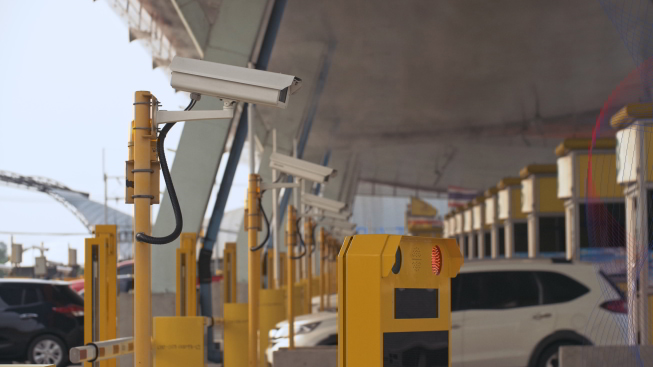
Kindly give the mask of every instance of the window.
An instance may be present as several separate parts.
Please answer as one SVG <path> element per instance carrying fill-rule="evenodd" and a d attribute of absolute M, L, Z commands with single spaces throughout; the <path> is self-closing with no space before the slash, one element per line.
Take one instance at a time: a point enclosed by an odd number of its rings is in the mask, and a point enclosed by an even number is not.
<path fill-rule="evenodd" d="M 39 302 L 38 291 L 36 287 L 32 286 L 25 288 L 23 294 L 23 304 L 26 305 L 34 304 Z"/>
<path fill-rule="evenodd" d="M 516 223 L 512 226 L 514 227 L 514 235 L 513 239 L 514 243 L 514 251 L 517 253 L 524 253 L 528 252 L 528 228 L 527 223 Z"/>
<path fill-rule="evenodd" d="M 535 272 L 542 286 L 543 292 L 543 304 L 551 304 L 567 302 L 577 298 L 589 292 L 589 289 L 585 286 L 577 281 L 557 272 Z"/>
<path fill-rule="evenodd" d="M 561 216 L 555 217 L 542 217 L 539 219 L 540 223 L 539 234 L 540 251 L 544 253 L 557 252 L 565 252 L 565 218 Z"/>
<path fill-rule="evenodd" d="M 532 272 L 520 271 L 501 271 L 497 272 L 481 272 L 460 274 L 460 310 L 497 310 L 538 305 L 540 302 L 540 289 Z"/>
<path fill-rule="evenodd" d="M 58 307 L 74 304 L 78 305 L 83 306 L 83 300 L 81 296 L 80 296 L 68 286 L 62 286 L 44 285 L 41 289 L 43 296 L 45 301 L 51 303 L 53 306 Z"/>
<path fill-rule="evenodd" d="M 8 307 L 17 306 L 21 305 L 22 299 L 22 295 L 23 291 L 22 287 L 15 285 L 9 285 L 5 284 L 0 286 L 0 310 Z"/>
<path fill-rule="evenodd" d="M 132 275 L 133 273 L 133 266 L 131 263 L 130 265 L 126 265 L 121 267 L 117 269 L 118 275 Z"/>

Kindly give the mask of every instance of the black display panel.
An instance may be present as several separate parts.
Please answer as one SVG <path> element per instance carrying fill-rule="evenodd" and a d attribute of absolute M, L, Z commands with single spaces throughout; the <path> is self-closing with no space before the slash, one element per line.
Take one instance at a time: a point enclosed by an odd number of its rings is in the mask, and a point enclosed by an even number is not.
<path fill-rule="evenodd" d="M 448 367 L 449 361 L 449 335 L 447 330 L 442 331 L 408 332 L 391 332 L 383 334 L 383 367 Z"/>
<path fill-rule="evenodd" d="M 439 310 L 439 293 L 438 289 L 397 288 L 395 290 L 395 319 L 421 319 L 438 318 Z"/>

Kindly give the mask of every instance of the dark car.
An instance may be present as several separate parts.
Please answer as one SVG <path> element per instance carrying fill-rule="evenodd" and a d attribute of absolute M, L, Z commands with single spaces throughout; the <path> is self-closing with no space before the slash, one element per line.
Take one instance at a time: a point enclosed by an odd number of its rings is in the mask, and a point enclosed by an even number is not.
<path fill-rule="evenodd" d="M 119 294 L 121 292 L 126 293 L 134 289 L 134 284 L 133 278 L 134 272 L 134 267 L 133 260 L 127 260 L 118 263 L 117 268 L 117 275 L 118 281 L 117 286 Z"/>
<path fill-rule="evenodd" d="M 83 334 L 84 316 L 83 299 L 69 287 L 69 283 L 65 282 L 30 279 L 0 279 L 0 360 L 9 361 L 23 361 L 28 360 L 33 364 L 46 364 L 64 366 L 68 364 L 68 352 L 70 348 L 83 345 Z"/>

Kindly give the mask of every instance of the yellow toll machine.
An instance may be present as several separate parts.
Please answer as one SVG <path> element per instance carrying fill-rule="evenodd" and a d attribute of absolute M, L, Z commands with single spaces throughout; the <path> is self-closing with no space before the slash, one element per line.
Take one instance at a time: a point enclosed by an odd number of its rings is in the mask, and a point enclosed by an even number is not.
<path fill-rule="evenodd" d="M 466 244 L 465 249 L 467 258 L 472 259 L 477 256 L 476 251 L 476 243 L 475 234 L 473 230 L 473 202 L 469 202 L 462 207 L 464 221 L 463 232 L 466 239 Z"/>
<path fill-rule="evenodd" d="M 490 236 L 490 257 L 494 259 L 504 254 L 504 229 L 503 224 L 498 215 L 498 190 L 495 186 L 485 191 L 484 202 L 485 213 L 484 217 L 486 226 L 489 227 Z"/>
<path fill-rule="evenodd" d="M 590 247 L 624 247 L 625 239 L 625 203 L 623 189 L 618 183 L 616 168 L 616 139 L 612 138 L 596 139 L 593 144 L 591 139 L 585 139 L 574 138 L 564 140 L 556 149 L 558 172 L 558 198 L 564 200 L 566 259 L 580 260 L 580 249 Z"/>
<path fill-rule="evenodd" d="M 473 214 L 472 217 L 473 222 L 472 226 L 476 236 L 476 246 L 477 256 L 480 260 L 486 257 L 490 257 L 490 243 L 491 241 L 489 227 L 486 222 L 485 215 L 485 196 L 479 196 L 472 201 L 473 208 L 472 209 Z"/>
<path fill-rule="evenodd" d="M 404 366 L 409 361 L 420 366 L 451 366 L 451 279 L 457 275 L 463 263 L 463 258 L 454 240 L 394 235 L 358 235 L 346 238 L 338 257 L 338 300 L 339 304 L 338 367 Z"/>
<path fill-rule="evenodd" d="M 564 208 L 563 201 L 557 197 L 557 164 L 533 164 L 525 167 L 519 172 L 522 179 L 522 212 L 527 213 L 528 233 L 528 258 L 538 257 L 541 252 L 550 253 L 563 252 L 565 248 L 565 235 Z"/>
<path fill-rule="evenodd" d="M 526 214 L 522 210 L 521 178 L 509 177 L 501 180 L 497 185 L 498 193 L 498 218 L 504 222 L 504 250 L 506 259 L 514 257 L 516 253 L 521 254 L 527 253 L 527 243 L 528 243 Z"/>

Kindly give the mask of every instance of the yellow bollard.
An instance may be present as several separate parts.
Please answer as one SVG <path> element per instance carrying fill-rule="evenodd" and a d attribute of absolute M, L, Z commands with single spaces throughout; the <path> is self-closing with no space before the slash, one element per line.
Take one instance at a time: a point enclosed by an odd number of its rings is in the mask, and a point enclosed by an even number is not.
<path fill-rule="evenodd" d="M 251 249 L 258 247 L 258 232 L 261 228 L 259 207 L 260 193 L 259 185 L 260 177 L 256 174 L 250 174 L 247 199 L 247 207 L 248 211 L 247 216 L 248 246 L 248 334 L 248 363 L 249 367 L 258 367 L 258 342 L 259 338 L 258 334 L 259 330 L 259 293 L 261 285 L 260 277 L 261 273 L 260 254 L 260 249 L 253 251 Z"/>
<path fill-rule="evenodd" d="M 320 254 L 319 252 L 320 260 L 320 264 L 319 281 L 320 287 L 320 311 L 324 311 L 325 307 L 325 298 L 324 300 L 326 290 L 325 277 L 325 269 L 326 261 L 325 263 L 326 255 L 326 233 L 323 227 L 320 230 Z"/>
<path fill-rule="evenodd" d="M 311 302 L 312 296 L 312 277 L 313 279 L 312 262 L 313 230 L 312 220 L 309 218 L 304 219 L 304 240 L 306 247 L 305 263 L 306 263 L 305 283 L 304 300 L 304 310 L 303 314 L 311 314 L 312 312 Z"/>
<path fill-rule="evenodd" d="M 239 367 L 243 367 L 247 365 L 249 356 L 248 347 L 248 304 L 244 303 L 226 303 L 224 306 L 224 323 L 223 327 L 224 345 L 224 366 Z"/>
<path fill-rule="evenodd" d="M 225 247 L 223 257 L 223 285 L 224 303 L 233 303 L 237 302 L 237 264 L 236 243 L 231 242 L 229 243 L 225 243 Z"/>
<path fill-rule="evenodd" d="M 85 264 L 89 264 L 84 276 L 86 286 L 84 297 L 84 339 L 85 344 L 100 341 L 115 339 L 117 335 L 116 317 L 117 313 L 117 262 L 116 239 L 116 225 L 97 225 L 95 229 L 95 237 L 85 240 Z M 99 367 L 116 367 L 116 359 L 97 362 Z M 93 363 L 85 362 L 85 367 L 90 367 Z"/>
<path fill-rule="evenodd" d="M 276 284 L 276 280 L 274 276 L 274 268 L 275 270 L 274 261 L 274 249 L 269 249 L 267 255 L 266 263 L 267 285 L 267 289 L 275 289 L 276 287 L 275 282 Z"/>
<path fill-rule="evenodd" d="M 295 208 L 289 204 L 287 212 L 287 232 L 286 236 L 287 252 L 287 266 L 286 264 L 287 272 L 286 280 L 287 282 L 286 286 L 287 298 L 287 318 L 289 326 L 289 349 L 294 349 L 294 291 L 293 293 L 295 276 L 293 259 L 297 233 L 296 234 L 295 215 Z"/>
<path fill-rule="evenodd" d="M 286 317 L 285 313 L 286 309 L 284 301 L 284 291 L 275 289 L 262 289 L 260 292 L 260 322 L 259 326 L 260 330 L 260 347 L 259 351 L 260 365 L 262 367 L 268 367 L 265 354 L 266 348 L 269 343 L 269 331 L 275 327 L 277 323 L 283 321 Z"/>
<path fill-rule="evenodd" d="M 196 288 L 196 249 L 197 235 L 194 233 L 182 233 L 180 237 L 180 247 L 176 251 L 176 271 L 177 275 L 176 280 L 176 316 L 196 316 L 197 307 Z"/>

